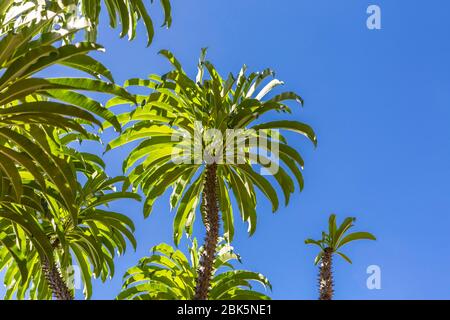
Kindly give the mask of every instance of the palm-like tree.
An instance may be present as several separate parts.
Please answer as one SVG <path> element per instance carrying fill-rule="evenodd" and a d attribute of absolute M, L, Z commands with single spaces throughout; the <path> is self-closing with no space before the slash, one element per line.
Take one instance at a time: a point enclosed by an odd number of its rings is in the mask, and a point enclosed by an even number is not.
<path fill-rule="evenodd" d="M 95 155 L 78 152 L 64 145 L 57 144 L 51 147 L 60 149 L 57 154 L 64 155 L 72 178 L 71 185 L 74 189 L 75 197 L 74 202 L 76 210 L 75 214 L 68 207 L 52 181 L 46 181 L 45 190 L 29 175 L 23 174 L 24 192 L 20 202 L 11 201 L 7 191 L 0 200 L 0 223 L 2 227 L 3 236 L 1 241 L 0 254 L 3 258 L 1 268 L 8 267 L 4 281 L 7 288 L 6 298 L 10 298 L 15 292 L 18 299 L 23 299 L 28 291 L 31 298 L 47 299 L 53 296 L 61 300 L 73 299 L 73 293 L 69 286 L 67 278 L 74 269 L 75 261 L 80 270 L 86 298 L 90 298 L 92 291 L 91 279 L 94 275 L 105 281 L 108 276 L 112 277 L 114 273 L 114 259 L 116 252 L 123 255 L 128 241 L 136 248 L 136 241 L 133 235 L 134 224 L 127 216 L 107 209 L 112 200 L 129 199 L 141 200 L 137 194 L 124 191 L 116 191 L 116 184 L 125 182 L 126 177 L 109 178 L 104 172 L 103 161 Z M 84 185 L 79 181 L 77 173 L 85 174 Z M 69 141 L 75 137 L 64 135 L 65 141 Z"/>
<path fill-rule="evenodd" d="M 347 217 L 339 227 L 336 225 L 336 214 L 331 214 L 329 220 L 328 233 L 322 231 L 322 239 L 320 240 L 307 239 L 305 243 L 319 246 L 320 251 L 315 260 L 316 266 L 320 261 L 319 286 L 319 300 L 331 300 L 334 294 L 333 283 L 332 259 L 334 254 L 337 254 L 350 263 L 352 263 L 349 257 L 340 251 L 341 248 L 348 243 L 357 240 L 377 240 L 371 233 L 365 232 L 361 232 L 347 233 L 352 226 L 353 228 L 356 218 L 352 217 Z"/>
<path fill-rule="evenodd" d="M 102 4 L 107 10 L 109 18 L 109 23 L 112 28 L 116 28 L 121 24 L 121 30 L 120 37 L 128 36 L 130 40 L 135 39 L 138 22 L 142 21 L 146 29 L 149 46 L 154 38 L 154 25 L 145 3 L 149 1 L 139 0 L 66 0 L 62 1 L 50 0 L 43 3 L 39 0 L 28 0 L 24 1 L 10 0 L 2 0 L 0 7 L 0 22 L 18 24 L 31 19 L 39 19 L 43 18 L 52 20 L 53 23 L 46 28 L 45 31 L 50 31 L 54 23 L 59 26 L 66 28 L 80 27 L 86 30 L 86 39 L 89 41 L 95 41 L 97 37 L 97 33 L 100 22 L 100 15 Z M 170 0 L 159 0 L 164 13 L 164 21 L 162 26 L 170 27 L 172 22 Z"/>
<path fill-rule="evenodd" d="M 20 252 L 20 257 L 26 257 L 26 264 L 19 265 L 11 254 L 11 247 L 4 246 L 1 248 L 6 256 L 2 261 L 4 267 L 8 267 L 7 276 L 4 280 L 7 287 L 6 297 L 10 297 L 16 292 L 16 298 L 23 299 L 28 289 L 31 298 L 46 299 L 51 298 L 52 294 L 59 300 L 73 299 L 71 284 L 67 282 L 67 277 L 75 268 L 75 264 L 79 267 L 84 287 L 84 292 L 86 299 L 90 297 L 92 293 L 91 277 L 100 277 L 103 281 L 114 275 L 114 258 L 117 251 L 119 255 L 124 254 L 128 240 L 136 249 L 136 241 L 133 235 L 134 227 L 133 221 L 123 214 L 108 210 L 106 206 L 112 201 L 128 198 L 139 200 L 139 196 L 133 193 L 119 191 L 115 191 L 115 183 L 125 181 L 125 177 L 108 178 L 103 172 L 99 172 L 88 179 L 83 186 L 78 185 L 76 202 L 78 210 L 75 224 L 73 218 L 51 185 L 43 192 L 36 192 L 35 197 L 41 197 L 40 208 L 37 202 L 35 208 L 27 207 L 28 212 L 27 216 L 34 216 L 40 227 L 40 234 L 45 234 L 53 249 L 53 260 L 41 255 L 34 245 L 30 241 L 31 237 L 26 237 L 23 231 L 16 234 L 14 229 L 21 229 L 19 225 L 7 224 L 10 229 L 2 229 L 12 239 L 20 239 L 25 244 Z"/>
<path fill-rule="evenodd" d="M 19 168 L 25 169 L 43 186 L 45 180 L 51 181 L 60 193 L 68 207 L 75 212 L 75 205 L 71 202 L 74 197 L 74 190 L 70 186 L 65 162 L 50 152 L 47 143 L 48 130 L 55 128 L 81 133 L 85 137 L 91 136 L 83 124 L 102 126 L 99 118 L 109 121 L 117 130 L 122 130 L 114 114 L 96 101 L 78 91 L 92 91 L 113 94 L 132 101 L 134 98 L 122 88 L 111 83 L 113 79 L 109 70 L 100 63 L 87 55 L 91 51 L 102 50 L 100 46 L 93 43 L 85 42 L 72 45 L 55 46 L 63 38 L 65 33 L 58 32 L 40 33 L 51 21 L 45 20 L 38 22 L 31 22 L 0 36 L 0 169 L 13 185 L 14 196 L 16 200 L 20 199 L 22 190 Z M 55 65 L 61 65 L 77 69 L 100 79 L 84 78 L 45 78 L 36 76 L 37 73 Z M 103 76 L 108 82 L 101 80 Z"/>
<path fill-rule="evenodd" d="M 146 196 L 143 215 L 148 216 L 156 199 L 173 186 L 170 202 L 173 209 L 177 207 L 174 222 L 174 240 L 177 246 L 185 230 L 190 236 L 197 209 L 200 203 L 202 217 L 206 230 L 205 249 L 200 260 L 195 299 L 207 299 L 219 235 L 219 212 L 221 210 L 225 237 L 229 241 L 233 240 L 234 222 L 231 200 L 234 194 L 242 219 L 249 223 L 249 233 L 253 234 L 256 227 L 256 187 L 270 200 L 274 212 L 278 209 L 279 203 L 277 192 L 269 180 L 252 167 L 251 159 L 260 168 L 268 166 L 267 157 L 263 156 L 265 150 L 275 151 L 275 145 L 279 150 L 273 162 L 279 162 L 287 167 L 296 179 L 301 190 L 303 186 L 301 169 L 305 163 L 296 149 L 290 146 L 283 135 L 278 135 L 272 129 L 288 130 L 307 136 L 315 145 L 317 141 L 313 130 L 303 122 L 282 120 L 254 124 L 255 120 L 269 111 L 285 113 L 291 112 L 285 101 L 293 100 L 302 103 L 302 99 L 294 92 L 285 92 L 270 98 L 266 97 L 281 81 L 273 79 L 259 89 L 266 79 L 274 74 L 270 69 L 246 75 L 246 66 L 242 68 L 237 78 L 231 74 L 224 80 L 211 63 L 205 60 L 205 50 L 203 50 L 195 80 L 190 79 L 172 53 L 164 50 L 160 53 L 165 56 L 173 66 L 173 70 L 161 77 L 152 74 L 148 80 L 132 79 L 125 84 L 145 87 L 151 89 L 150 95 L 140 95 L 136 98 L 141 106 L 132 111 L 118 116 L 120 122 L 124 125 L 132 124 L 116 139 L 109 143 L 107 149 L 112 149 L 137 140 L 142 141 L 129 155 L 122 166 L 126 172 L 139 161 L 144 161 L 131 170 L 129 176 L 134 188 L 140 186 Z M 271 172 L 283 192 L 286 205 L 295 189 L 294 180 L 282 165 L 278 169 Z M 191 150 L 192 144 L 188 138 L 179 142 L 175 139 L 183 136 L 202 137 L 206 140 L 200 147 L 200 152 L 179 155 L 181 151 Z M 218 148 L 207 140 L 209 129 L 216 129 L 222 136 L 222 147 Z M 118 96 L 107 103 L 109 107 L 127 102 Z M 240 147 L 247 143 L 256 138 L 260 143 L 256 148 Z M 216 160 L 222 155 L 238 160 L 224 163 Z M 237 136 L 242 145 L 233 143 Z M 204 79 L 204 74 L 209 74 L 209 79 Z"/>
<path fill-rule="evenodd" d="M 198 250 L 196 239 L 189 249 L 190 260 L 180 250 L 176 250 L 168 244 L 163 243 L 156 246 L 151 249 L 152 256 L 142 258 L 137 265 L 129 269 L 124 277 L 123 291 L 119 294 L 118 299 L 148 300 L 189 300 L 194 299 L 198 264 L 202 249 Z M 233 259 L 240 261 L 240 257 L 235 253 L 230 245 L 223 243 L 218 246 L 212 274 L 211 287 L 209 298 L 213 300 L 265 300 L 270 299 L 266 294 L 253 290 L 252 283 L 258 283 L 271 290 L 271 285 L 267 278 L 259 273 L 243 270 L 235 270 L 232 263 Z"/>
<path fill-rule="evenodd" d="M 114 271 L 113 257 L 116 251 L 124 252 L 127 239 L 135 245 L 132 222 L 125 216 L 97 207 L 119 198 L 139 198 L 135 194 L 124 192 L 108 192 L 116 182 L 122 182 L 124 178 L 108 179 L 99 165 L 102 161 L 94 155 L 78 152 L 64 145 L 74 140 L 97 138 L 85 126 L 101 125 L 100 117 L 120 131 L 121 127 L 114 114 L 98 102 L 80 92 L 89 91 L 111 94 L 133 101 L 134 97 L 119 86 L 114 85 L 110 71 L 96 60 L 88 56 L 89 52 L 102 50 L 102 46 L 89 42 L 66 44 L 79 29 L 53 29 L 53 16 L 28 20 L 5 20 L 8 1 L 0 3 L 0 173 L 2 184 L 0 195 L 0 217 L 2 228 L 0 247 L 2 260 L 1 268 L 8 267 L 4 280 L 8 287 L 6 297 L 16 294 L 16 298 L 24 298 L 27 291 L 32 298 L 46 298 L 73 299 L 73 293 L 67 286 L 66 273 L 73 267 L 76 259 L 82 273 L 86 297 L 91 296 L 91 276 L 96 275 L 104 279 Z M 42 78 L 35 74 L 56 65 L 60 65 L 76 69 L 97 78 Z M 87 183 L 83 188 L 76 176 L 81 172 L 87 175 Z"/>

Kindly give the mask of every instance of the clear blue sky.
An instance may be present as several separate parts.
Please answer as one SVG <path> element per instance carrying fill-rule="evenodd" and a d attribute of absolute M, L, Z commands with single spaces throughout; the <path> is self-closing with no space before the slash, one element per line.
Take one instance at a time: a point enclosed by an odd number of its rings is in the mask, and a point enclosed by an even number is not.
<path fill-rule="evenodd" d="M 272 297 L 276 299 L 317 299 L 317 268 L 312 264 L 317 249 L 303 245 L 305 237 L 318 237 L 327 224 L 328 215 L 334 211 L 340 219 L 350 215 L 358 217 L 356 229 L 371 231 L 378 237 L 378 241 L 356 243 L 344 251 L 354 260 L 353 266 L 335 258 L 336 299 L 450 299 L 449 251 L 450 193 L 450 51 L 448 12 L 450 4 L 447 0 L 420 1 L 346 0 L 229 0 L 225 1 L 195 0 L 184 1 L 173 0 L 173 27 L 169 30 L 159 29 L 152 47 L 146 49 L 143 31 L 134 43 L 118 39 L 118 30 L 110 30 L 105 23 L 99 40 L 107 49 L 107 54 L 97 55 L 112 70 L 117 82 L 133 77 L 145 77 L 149 74 L 166 72 L 169 66 L 155 53 L 164 48 L 172 50 L 193 76 L 200 48 L 209 46 L 209 57 L 223 73 L 237 73 L 244 62 L 252 71 L 272 67 L 286 84 L 284 89 L 298 92 L 306 101 L 304 110 L 297 109 L 291 118 L 312 124 L 318 135 L 319 144 L 316 150 L 305 140 L 296 138 L 290 141 L 301 150 L 306 162 L 304 192 L 293 197 L 289 207 L 280 209 L 274 216 L 266 202 L 260 201 L 258 208 L 259 220 L 256 234 L 249 239 L 244 224 L 237 219 L 235 248 L 243 257 L 243 267 L 265 274 L 273 283 Z M 116 204 L 114 208 L 126 213 L 136 221 L 139 247 L 136 253 L 131 251 L 117 260 L 116 277 L 104 284 L 97 280 L 93 298 L 111 299 L 120 291 L 121 275 L 154 245 L 164 241 L 172 244 L 172 220 L 167 193 L 156 205 L 152 216 L 144 222 L 140 206 L 127 201 Z M 382 10 L 382 31 L 369 31 L 366 27 L 366 8 L 371 4 L 379 4 Z M 382 290 L 366 289 L 366 267 L 373 264 L 381 266 Z M 105 155 L 109 174 L 121 174 L 121 161 L 130 149 L 120 149 Z M 154 5 L 152 10 L 158 24 L 162 21 L 158 6 Z M 202 239 L 201 228 L 198 224 L 197 233 Z"/>

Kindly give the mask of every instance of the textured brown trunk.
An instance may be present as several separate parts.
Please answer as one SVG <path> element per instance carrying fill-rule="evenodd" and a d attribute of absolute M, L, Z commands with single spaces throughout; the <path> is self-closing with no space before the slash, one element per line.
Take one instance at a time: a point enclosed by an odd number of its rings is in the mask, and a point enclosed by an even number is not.
<path fill-rule="evenodd" d="M 204 245 L 204 250 L 201 256 L 198 270 L 194 300 L 206 300 L 208 296 L 216 251 L 219 234 L 219 214 L 217 188 L 217 163 L 206 165 L 206 170 L 205 183 L 203 193 L 203 205 L 204 215 L 203 220 L 206 230 L 206 235 Z"/>
<path fill-rule="evenodd" d="M 320 300 L 332 300 L 334 291 L 333 290 L 333 285 L 332 262 L 332 249 L 327 247 L 324 251 L 321 261 L 320 269 L 319 282 Z"/>
<path fill-rule="evenodd" d="M 69 289 L 60 272 L 55 263 L 50 264 L 46 257 L 42 262 L 42 270 L 49 286 L 54 296 L 58 300 L 73 300 L 74 298 L 72 293 Z"/>

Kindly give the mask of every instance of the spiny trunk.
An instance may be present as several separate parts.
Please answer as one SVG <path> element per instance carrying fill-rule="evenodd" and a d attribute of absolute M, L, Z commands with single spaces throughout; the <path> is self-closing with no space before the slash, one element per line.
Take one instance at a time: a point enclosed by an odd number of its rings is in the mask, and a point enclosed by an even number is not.
<path fill-rule="evenodd" d="M 332 300 L 334 291 L 333 288 L 332 260 L 332 249 L 327 247 L 324 251 L 321 261 L 320 272 L 319 282 L 320 300 Z"/>
<path fill-rule="evenodd" d="M 199 266 L 197 273 L 197 280 L 194 300 L 206 300 L 208 296 L 216 251 L 219 234 L 219 214 L 217 188 L 217 163 L 206 165 L 206 172 L 204 189 L 203 194 L 203 201 L 204 217 L 203 221 L 206 229 L 206 234 L 204 246 L 204 250 L 201 256 Z"/>
<path fill-rule="evenodd" d="M 73 300 L 74 298 L 71 291 L 70 291 L 59 270 L 55 264 L 50 264 L 46 257 L 42 262 L 42 270 L 49 286 L 54 296 L 58 300 Z"/>

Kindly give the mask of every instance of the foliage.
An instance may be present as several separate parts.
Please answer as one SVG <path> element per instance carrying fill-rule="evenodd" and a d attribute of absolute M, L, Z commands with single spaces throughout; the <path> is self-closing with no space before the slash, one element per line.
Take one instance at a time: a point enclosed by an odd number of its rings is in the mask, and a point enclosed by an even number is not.
<path fill-rule="evenodd" d="M 129 269 L 124 276 L 123 290 L 117 298 L 124 299 L 145 300 L 149 299 L 176 300 L 189 300 L 193 298 L 195 289 L 195 280 L 202 248 L 198 251 L 196 239 L 189 249 L 190 260 L 179 250 L 173 249 L 170 245 L 163 243 L 156 246 L 151 249 L 152 256 L 142 258 L 137 265 Z M 217 300 L 264 300 L 271 299 L 266 295 L 254 290 L 251 283 L 255 282 L 262 285 L 267 289 L 271 289 L 271 284 L 262 274 L 244 270 L 235 270 L 231 261 L 240 259 L 229 244 L 220 244 L 218 249 L 211 283 L 212 287 L 208 299 Z"/>
<path fill-rule="evenodd" d="M 332 254 L 336 253 L 348 262 L 352 263 L 349 257 L 344 254 L 340 250 L 343 246 L 350 242 L 358 240 L 377 240 L 371 233 L 365 232 L 361 232 L 347 233 L 349 229 L 353 227 L 356 220 L 357 219 L 353 217 L 349 217 L 344 220 L 342 224 L 338 227 L 336 223 L 336 214 L 331 214 L 329 218 L 328 233 L 322 231 L 322 240 L 317 240 L 309 239 L 305 240 L 305 244 L 312 244 L 320 247 L 321 250 L 315 259 L 315 264 L 319 263 L 324 253 L 325 249 L 331 249 Z"/>
<path fill-rule="evenodd" d="M 195 80 L 190 79 L 182 68 L 180 62 L 168 51 L 164 50 L 160 53 L 167 58 L 174 69 L 161 77 L 152 74 L 148 79 L 130 79 L 125 83 L 125 87 L 136 86 L 151 89 L 150 95 L 137 95 L 139 106 L 131 112 L 121 114 L 117 117 L 123 126 L 128 126 L 119 137 L 109 143 L 107 149 L 113 149 L 135 141 L 140 141 L 123 163 L 123 171 L 129 171 L 130 181 L 136 189 L 139 185 L 147 197 L 144 206 L 144 215 L 148 216 L 156 199 L 164 193 L 169 187 L 173 189 L 170 200 L 171 208 L 177 208 L 174 223 L 174 242 L 178 244 L 185 229 L 191 235 L 196 209 L 201 202 L 205 164 L 205 159 L 199 159 L 195 152 L 184 158 L 181 164 L 174 161 L 173 154 L 178 155 L 182 151 L 191 148 L 191 144 L 180 143 L 173 137 L 196 136 L 196 130 L 202 136 L 209 129 L 218 129 L 224 138 L 223 148 L 211 156 L 230 154 L 235 160 L 240 151 L 233 143 L 231 151 L 227 151 L 227 141 L 233 140 L 239 135 L 245 144 L 255 138 L 267 143 L 260 143 L 259 152 L 247 148 L 241 155 L 242 162 L 218 163 L 218 190 L 225 234 L 228 241 L 233 240 L 234 228 L 232 196 L 234 196 L 242 218 L 249 224 L 249 233 L 253 234 L 256 227 L 256 188 L 260 189 L 263 195 L 270 200 L 274 212 L 279 208 L 279 202 L 277 192 L 270 180 L 260 174 L 250 163 L 251 157 L 258 153 L 256 164 L 262 167 L 268 166 L 263 151 L 273 145 L 279 145 L 279 157 L 273 161 L 279 161 L 291 171 L 302 190 L 303 180 L 301 169 L 305 163 L 297 150 L 289 145 L 281 133 L 277 138 L 271 129 L 278 129 L 291 131 L 304 135 L 316 145 L 317 140 L 312 128 L 305 124 L 297 121 L 287 120 L 254 123 L 255 120 L 270 111 L 285 113 L 292 112 L 285 102 L 292 100 L 302 103 L 302 98 L 292 92 L 285 92 L 267 99 L 269 93 L 284 82 L 273 79 L 259 89 L 266 79 L 274 75 L 273 71 L 269 69 L 247 75 L 245 65 L 236 79 L 231 73 L 226 79 L 222 78 L 212 64 L 205 60 L 205 50 L 203 50 Z M 278 172 L 272 172 L 284 195 L 286 205 L 295 189 L 294 181 L 284 167 L 280 166 Z M 115 97 L 107 103 L 107 108 L 126 103 L 121 97 Z M 207 141 L 206 150 L 214 149 Z M 204 79 L 205 74 L 209 75 L 209 79 Z M 234 133 L 226 129 L 235 129 Z"/>
<path fill-rule="evenodd" d="M 95 41 L 97 37 L 98 28 L 100 24 L 100 15 L 103 4 L 106 9 L 109 17 L 109 23 L 112 28 L 116 28 L 121 24 L 121 30 L 120 37 L 127 35 L 130 41 L 136 37 L 138 22 L 142 21 L 146 30 L 149 46 L 154 38 L 154 24 L 146 6 L 144 0 L 40 0 L 3 0 L 0 6 L 0 22 L 7 24 L 11 23 L 17 26 L 31 20 L 48 19 L 54 22 L 45 29 L 46 33 L 55 25 L 59 27 L 67 29 L 80 28 L 86 29 L 86 40 L 91 41 Z M 170 0 L 159 0 L 164 13 L 164 22 L 162 26 L 170 27 L 172 22 Z"/>
<path fill-rule="evenodd" d="M 3 36 L 0 41 L 0 170 L 14 186 L 14 198 L 19 201 L 22 191 L 20 173 L 21 168 L 29 172 L 44 189 L 46 179 L 52 182 L 60 193 L 66 205 L 73 213 L 75 212 L 74 191 L 70 186 L 64 157 L 51 154 L 48 137 L 52 137 L 52 128 L 81 133 L 83 138 L 88 138 L 92 135 L 85 129 L 84 124 L 101 126 L 100 117 L 112 124 L 118 130 L 122 130 L 114 114 L 105 108 L 98 102 L 78 91 L 92 91 L 116 95 L 133 102 L 134 97 L 120 87 L 99 78 L 103 77 L 109 81 L 113 80 L 110 72 L 100 63 L 86 54 L 92 51 L 101 50 L 101 46 L 86 42 L 70 45 L 54 46 L 62 37 L 59 32 L 40 33 L 50 21 L 41 21 L 18 29 Z M 36 76 L 36 73 L 46 70 L 55 65 L 67 66 L 95 76 L 100 79 L 84 78 L 47 78 Z"/>
<path fill-rule="evenodd" d="M 7 198 L 0 203 L 1 209 L 10 208 L 10 215 L 21 217 L 34 226 L 32 232 L 27 232 L 28 224 L 14 223 L 2 216 L 0 220 L 4 239 L 7 239 L 10 243 L 3 242 L 0 248 L 1 268 L 7 268 L 4 280 L 7 290 L 5 298 L 11 298 L 16 292 L 16 298 L 23 299 L 28 291 L 31 299 L 51 299 L 51 293 L 46 285 L 42 269 L 43 251 L 38 248 L 45 247 L 45 255 L 55 260 L 69 284 L 75 268 L 79 267 L 84 285 L 84 293 L 87 299 L 91 296 L 92 290 L 91 277 L 100 277 L 103 281 L 114 275 L 114 259 L 116 252 L 120 255 L 125 252 L 128 241 L 136 248 L 136 241 L 133 235 L 134 227 L 132 220 L 123 214 L 112 211 L 107 206 L 113 201 L 124 199 L 141 199 L 137 194 L 116 190 L 116 184 L 126 181 L 126 177 L 109 178 L 103 171 L 102 161 L 93 155 L 78 153 L 73 149 L 67 148 L 60 152 L 76 154 L 69 159 L 68 167 L 73 169 L 70 182 L 75 194 L 75 214 L 66 206 L 65 202 L 52 183 L 47 181 L 45 190 L 31 179 L 24 184 L 27 191 L 21 202 L 6 206 Z M 77 172 L 84 174 L 84 185 L 77 178 Z"/>

